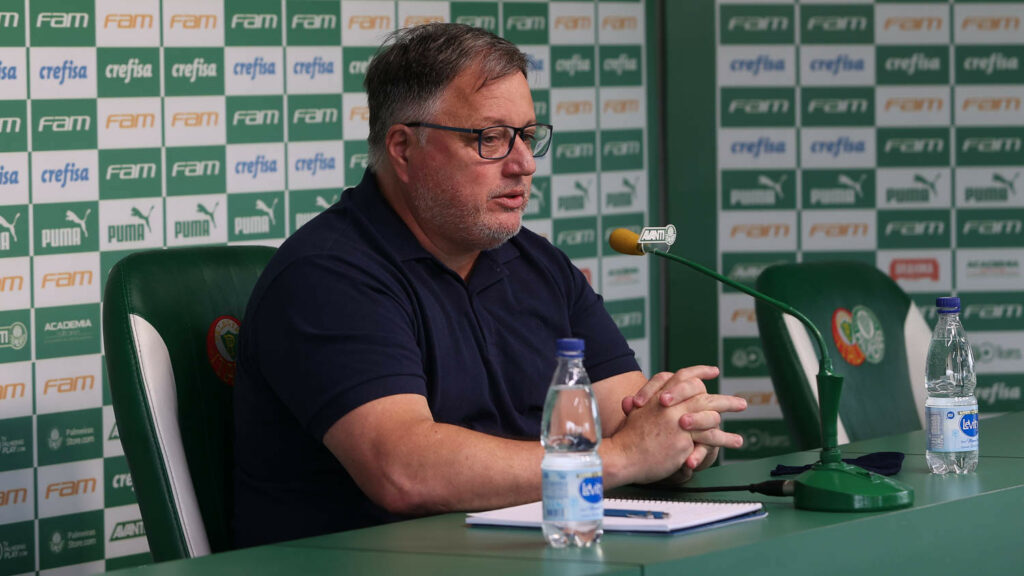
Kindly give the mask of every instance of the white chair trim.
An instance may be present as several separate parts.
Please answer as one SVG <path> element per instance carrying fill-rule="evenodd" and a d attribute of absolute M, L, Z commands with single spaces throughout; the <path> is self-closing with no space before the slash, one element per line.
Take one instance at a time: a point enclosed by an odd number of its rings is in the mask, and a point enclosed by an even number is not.
<path fill-rule="evenodd" d="M 811 390 L 817 406 L 820 406 L 816 377 L 819 369 L 819 362 L 815 347 L 804 325 L 794 317 L 788 314 L 783 314 L 785 326 L 795 349 L 804 373 L 807 382 Z M 849 443 L 850 441 L 840 414 L 837 423 L 837 441 L 840 445 Z"/>
<path fill-rule="evenodd" d="M 167 471 L 172 495 L 179 516 L 190 558 L 210 554 L 209 542 L 201 516 L 186 458 L 178 422 L 176 388 L 168 350 L 162 338 L 153 326 L 143 318 L 135 314 L 131 314 L 132 337 L 139 363 L 147 401 L 153 422 L 161 456 Z"/>
<path fill-rule="evenodd" d="M 925 369 L 927 350 L 930 344 L 932 332 L 916 305 L 912 301 L 904 325 L 905 346 L 911 387 L 919 420 L 919 428 L 923 428 L 925 417 L 925 401 L 927 396 L 925 386 Z"/>

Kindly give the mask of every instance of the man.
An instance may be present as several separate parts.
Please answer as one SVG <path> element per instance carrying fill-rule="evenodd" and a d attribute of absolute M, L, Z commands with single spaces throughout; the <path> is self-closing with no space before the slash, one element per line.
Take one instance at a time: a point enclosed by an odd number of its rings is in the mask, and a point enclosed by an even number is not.
<path fill-rule="evenodd" d="M 358 187 L 346 191 L 339 202 L 296 232 L 281 247 L 257 283 L 242 324 L 235 400 L 236 436 L 236 545 L 245 546 L 383 523 L 413 515 L 494 508 L 541 498 L 539 426 L 558 337 L 582 337 L 586 342 L 586 359 L 605 437 L 600 446 L 606 487 L 686 477 L 714 460 L 719 446 L 740 446 L 742 438 L 719 430 L 720 412 L 745 409 L 743 399 L 707 394 L 702 380 L 717 377 L 717 368 L 701 366 L 644 378 L 634 356 L 580 271 L 546 240 L 520 226 L 538 156 L 550 145 L 550 128 L 536 123 L 523 54 L 512 44 L 485 31 L 455 24 L 433 24 L 399 31 L 372 61 L 365 80 L 370 108 L 369 167 Z"/>

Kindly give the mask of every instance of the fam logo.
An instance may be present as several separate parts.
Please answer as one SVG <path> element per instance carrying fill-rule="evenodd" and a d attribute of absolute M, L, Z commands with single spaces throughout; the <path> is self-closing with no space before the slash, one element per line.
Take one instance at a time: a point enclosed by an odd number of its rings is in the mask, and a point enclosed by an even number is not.
<path fill-rule="evenodd" d="M 753 4 L 745 6 L 722 5 L 720 9 L 721 13 L 719 32 L 722 44 L 792 44 L 794 40 L 794 10 L 792 6 L 770 6 Z"/>
<path fill-rule="evenodd" d="M 882 326 L 874 312 L 866 306 L 859 305 L 853 307 L 852 311 L 845 308 L 839 308 L 834 311 L 832 317 L 832 333 L 833 339 L 843 359 L 852 366 L 860 366 L 866 361 L 871 364 L 878 364 L 885 358 L 885 337 Z"/>
<path fill-rule="evenodd" d="M 882 167 L 935 167 L 948 166 L 950 156 L 948 143 L 950 130 L 943 128 L 910 128 L 904 129 L 880 128 L 876 131 L 879 142 L 877 154 L 878 165 Z"/>
<path fill-rule="evenodd" d="M 974 166 L 1014 166 L 1020 164 L 1021 153 L 1024 148 L 1024 128 L 965 128 L 957 130 L 957 165 Z"/>
<path fill-rule="evenodd" d="M 801 19 L 802 23 L 801 42 L 809 44 L 871 44 L 874 40 L 874 10 L 872 6 L 858 6 L 844 5 L 824 6 L 810 5 L 801 9 Z"/>
<path fill-rule="evenodd" d="M 80 100 L 41 100 L 32 102 L 33 118 L 38 118 L 33 135 L 33 149 L 37 151 L 48 150 L 84 150 L 96 148 L 96 99 Z"/>
<path fill-rule="evenodd" d="M 83 375 L 53 378 L 45 381 L 43 395 L 46 396 L 52 393 L 57 395 L 66 394 L 74 394 L 94 390 L 96 377 L 90 374 Z M 62 436 L 57 428 L 53 428 L 50 434 L 50 438 L 55 440 L 51 444 L 51 449 L 56 449 L 60 447 Z M 53 447 L 55 442 L 56 448 Z"/>
<path fill-rule="evenodd" d="M 169 24 L 170 30 L 209 30 L 216 29 L 218 25 L 218 16 L 215 14 L 178 13 L 170 15 Z"/>
<path fill-rule="evenodd" d="M 595 217 L 575 217 L 575 218 L 555 219 L 553 232 L 555 240 L 555 245 L 572 258 L 595 258 L 597 254 L 598 231 Z"/>
<path fill-rule="evenodd" d="M 791 234 L 791 226 L 786 223 L 772 223 L 764 224 L 740 223 L 732 226 L 729 231 L 729 238 L 739 238 L 751 240 L 788 238 Z"/>

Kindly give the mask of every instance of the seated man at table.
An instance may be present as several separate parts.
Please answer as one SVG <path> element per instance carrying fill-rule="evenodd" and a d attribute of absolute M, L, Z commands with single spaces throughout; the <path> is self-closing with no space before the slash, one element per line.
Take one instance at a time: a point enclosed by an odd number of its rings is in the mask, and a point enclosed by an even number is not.
<path fill-rule="evenodd" d="M 497 508 L 541 498 L 539 428 L 547 386 L 554 368 L 556 338 L 582 337 L 605 438 L 600 447 L 606 487 L 685 478 L 715 460 L 719 446 L 738 447 L 743 439 L 719 429 L 721 412 L 745 409 L 743 399 L 707 393 L 703 380 L 718 377 L 717 367 L 699 366 L 644 378 L 628 345 L 580 271 L 547 240 L 520 226 L 536 160 L 550 145 L 551 127 L 536 123 L 524 54 L 510 43 L 483 30 L 455 24 L 432 24 L 398 31 L 372 61 L 365 80 L 370 110 L 370 167 L 357 187 L 345 191 L 339 202 L 301 228 L 281 246 L 256 285 L 242 325 L 235 397 L 236 459 L 235 534 L 240 547 L 380 524 L 416 515 Z"/>

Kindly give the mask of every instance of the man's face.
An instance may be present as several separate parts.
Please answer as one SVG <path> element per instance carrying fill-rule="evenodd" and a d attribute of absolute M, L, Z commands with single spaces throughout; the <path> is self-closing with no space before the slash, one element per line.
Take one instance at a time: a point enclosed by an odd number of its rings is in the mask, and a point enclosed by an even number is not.
<path fill-rule="evenodd" d="M 535 161 L 527 146 L 519 138 L 508 156 L 499 160 L 482 159 L 477 153 L 477 135 L 426 128 L 426 138 L 422 146 L 417 142 L 409 159 L 409 207 L 416 222 L 431 241 L 443 251 L 474 251 L 491 249 L 506 241 L 519 231 L 523 212 L 528 201 Z M 516 72 L 481 86 L 477 70 L 472 67 L 456 77 L 443 94 L 434 117 L 422 121 L 457 127 L 479 129 L 495 125 L 524 126 L 535 121 L 532 97 L 526 79 Z"/>

